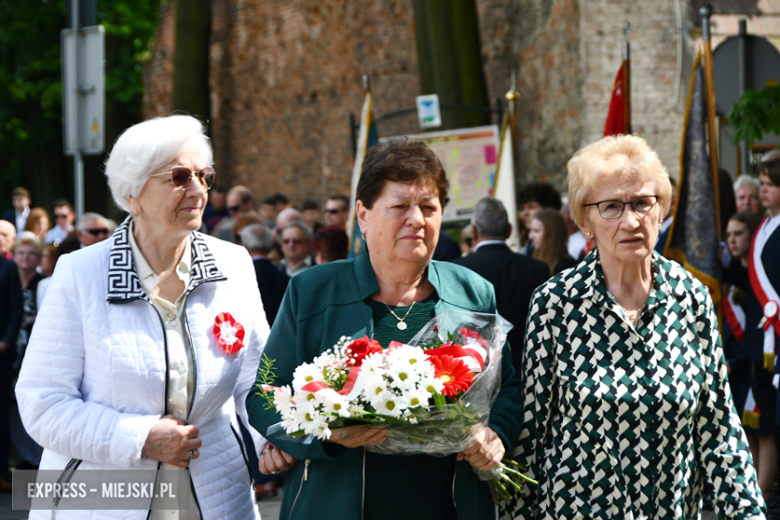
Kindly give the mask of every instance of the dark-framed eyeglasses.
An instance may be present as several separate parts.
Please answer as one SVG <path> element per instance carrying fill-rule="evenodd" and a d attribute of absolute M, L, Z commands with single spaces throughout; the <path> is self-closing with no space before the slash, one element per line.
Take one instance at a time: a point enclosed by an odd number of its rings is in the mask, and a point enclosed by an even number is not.
<path fill-rule="evenodd" d="M 230 206 L 227 208 L 229 212 L 233 213 L 237 212 L 241 209 L 241 205 L 239 204 L 240 205 Z"/>
<path fill-rule="evenodd" d="M 327 209 L 327 208 L 323 211 L 327 214 L 337 214 L 346 210 L 346 208 L 331 209 Z"/>
<path fill-rule="evenodd" d="M 649 214 L 657 204 L 659 196 L 655 195 L 649 195 L 634 199 L 630 201 L 626 202 L 615 200 L 607 200 L 583 205 L 583 207 L 596 206 L 601 217 L 608 220 L 621 217 L 627 205 L 630 205 L 633 211 L 638 215 L 643 216 Z"/>
<path fill-rule="evenodd" d="M 196 176 L 201 183 L 208 190 L 213 186 L 216 173 L 213 167 L 207 167 L 197 171 L 193 171 L 187 167 L 177 166 L 168 171 L 151 175 L 151 177 L 170 175 L 171 181 L 176 188 L 188 188 L 192 177 Z"/>
<path fill-rule="evenodd" d="M 108 235 L 110 231 L 106 228 L 100 228 L 96 229 L 88 229 L 82 230 L 89 233 L 94 236 L 98 236 L 102 234 Z"/>

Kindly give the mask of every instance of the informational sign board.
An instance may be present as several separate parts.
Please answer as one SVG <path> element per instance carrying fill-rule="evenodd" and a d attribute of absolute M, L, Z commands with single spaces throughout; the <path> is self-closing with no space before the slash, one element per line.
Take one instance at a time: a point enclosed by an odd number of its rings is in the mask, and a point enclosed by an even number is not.
<path fill-rule="evenodd" d="M 483 197 L 493 195 L 499 148 L 499 128 L 495 125 L 488 126 L 438 132 L 433 132 L 407 136 L 425 142 L 439 158 L 447 174 L 450 183 L 449 202 L 443 213 L 444 222 L 469 219 L 477 202 Z"/>
<path fill-rule="evenodd" d="M 104 27 L 97 25 L 76 30 L 72 29 L 61 31 L 62 65 L 63 120 L 64 153 L 72 156 L 78 150 L 85 154 L 101 154 L 104 150 Z"/>
<path fill-rule="evenodd" d="M 417 96 L 416 101 L 419 124 L 422 129 L 435 128 L 441 127 L 442 123 L 439 100 L 437 93 L 428 95 Z"/>

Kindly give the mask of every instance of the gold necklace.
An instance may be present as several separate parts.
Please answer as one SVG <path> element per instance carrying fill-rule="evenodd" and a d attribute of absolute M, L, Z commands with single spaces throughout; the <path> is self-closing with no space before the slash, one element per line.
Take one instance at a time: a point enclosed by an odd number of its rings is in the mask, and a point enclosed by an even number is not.
<path fill-rule="evenodd" d="M 409 308 L 403 318 L 400 318 L 388 305 L 380 296 L 380 299 L 385 306 L 388 310 L 398 321 L 397 328 L 402 331 L 406 329 L 407 325 L 404 321 L 409 314 L 413 307 L 416 302 L 416 299 Z"/>

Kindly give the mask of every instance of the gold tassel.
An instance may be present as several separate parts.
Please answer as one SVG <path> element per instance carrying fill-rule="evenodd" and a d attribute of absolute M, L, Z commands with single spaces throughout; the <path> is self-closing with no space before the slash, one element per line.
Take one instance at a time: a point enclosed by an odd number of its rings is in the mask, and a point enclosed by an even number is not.
<path fill-rule="evenodd" d="M 764 368 L 768 370 L 773 371 L 775 367 L 775 354 L 765 353 L 764 354 Z"/>
<path fill-rule="evenodd" d="M 760 430 L 760 414 L 753 411 L 747 410 L 743 410 L 743 425 L 756 430 Z"/>

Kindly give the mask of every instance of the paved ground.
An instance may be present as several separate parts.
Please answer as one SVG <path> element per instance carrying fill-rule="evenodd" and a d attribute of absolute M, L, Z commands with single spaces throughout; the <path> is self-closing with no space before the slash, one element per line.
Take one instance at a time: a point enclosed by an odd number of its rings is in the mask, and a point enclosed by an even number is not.
<path fill-rule="evenodd" d="M 272 498 L 264 498 L 257 504 L 261 514 L 262 520 L 278 520 L 281 503 L 282 491 L 280 488 L 278 497 Z M 0 494 L 0 520 L 26 520 L 28 517 L 28 512 L 24 511 L 14 511 L 11 509 L 12 505 L 11 494 Z"/>

